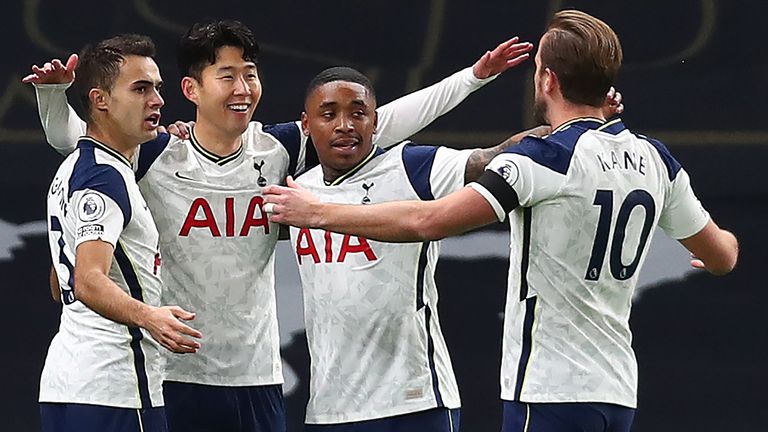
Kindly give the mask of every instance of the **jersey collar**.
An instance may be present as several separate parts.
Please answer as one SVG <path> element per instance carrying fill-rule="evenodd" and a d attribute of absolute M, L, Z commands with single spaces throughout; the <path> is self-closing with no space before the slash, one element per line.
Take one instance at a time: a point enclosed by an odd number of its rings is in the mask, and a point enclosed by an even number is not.
<path fill-rule="evenodd" d="M 601 119 L 592 117 L 578 117 L 570 120 L 562 124 L 551 132 L 554 133 L 559 132 L 577 123 L 583 123 L 584 127 L 591 129 L 596 129 L 603 125 L 605 121 Z"/>
<path fill-rule="evenodd" d="M 78 140 L 77 148 L 89 148 L 87 147 L 97 148 L 107 153 L 120 161 L 128 166 L 132 168 L 131 162 L 123 155 L 117 151 L 111 148 L 105 144 L 89 136 L 81 136 Z"/>
<path fill-rule="evenodd" d="M 345 173 L 340 176 L 331 182 L 324 181 L 327 186 L 336 186 L 340 184 L 358 172 L 373 159 L 377 156 L 383 154 L 384 150 L 375 145 L 374 145 L 368 155 L 365 156 L 360 162 Z"/>
<path fill-rule="evenodd" d="M 564 123 L 554 130 L 552 132 L 553 134 L 564 130 L 571 126 L 578 124 L 583 128 L 596 130 L 615 134 L 625 129 L 621 119 L 617 118 L 607 122 L 601 119 L 592 117 L 581 117 L 572 119 Z"/>
<path fill-rule="evenodd" d="M 234 152 L 229 155 L 225 156 L 220 156 L 213 153 L 205 149 L 198 141 L 194 132 L 194 128 L 192 128 L 190 132 L 190 141 L 194 149 L 204 157 L 209 160 L 221 166 L 225 164 L 238 158 L 243 152 L 243 146 L 242 141 L 239 148 Z"/>

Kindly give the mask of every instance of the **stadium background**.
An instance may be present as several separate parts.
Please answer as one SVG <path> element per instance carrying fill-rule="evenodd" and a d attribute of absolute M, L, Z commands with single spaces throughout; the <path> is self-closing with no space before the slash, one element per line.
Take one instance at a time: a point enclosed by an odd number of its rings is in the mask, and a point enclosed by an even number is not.
<path fill-rule="evenodd" d="M 158 61 L 166 83 L 164 121 L 194 118 L 193 106 L 180 97 L 174 52 L 178 37 L 190 23 L 204 17 L 238 18 L 253 28 L 262 46 L 261 73 L 265 91 L 255 117 L 265 123 L 299 118 L 305 84 L 324 67 L 340 64 L 353 65 L 373 78 L 381 104 L 472 63 L 481 53 L 513 34 L 536 43 L 553 10 L 576 6 L 607 20 L 622 38 L 626 62 L 618 83 L 628 108 L 623 118 L 630 128 L 663 139 L 691 174 L 696 192 L 721 225 L 734 231 L 742 242 L 741 262 L 733 274 L 720 279 L 688 270 L 686 253 L 673 242 L 657 237 L 644 271 L 631 322 L 640 367 L 639 410 L 634 430 L 640 432 L 683 431 L 768 431 L 768 325 L 762 248 L 768 239 L 764 227 L 768 214 L 765 162 L 768 158 L 768 130 L 764 100 L 768 92 L 768 54 L 761 22 L 768 13 L 768 3 L 759 0 L 575 1 L 371 0 L 357 3 L 349 0 L 258 2 L 228 2 L 226 9 L 201 1 L 114 0 L 92 1 L 16 0 L 1 4 L 4 59 L 0 65 L 0 323 L 2 334 L 0 362 L 0 431 L 39 431 L 36 400 L 39 374 L 48 344 L 58 325 L 58 307 L 50 299 L 46 282 L 50 260 L 45 237 L 44 193 L 61 157 L 46 146 L 37 117 L 32 89 L 19 83 L 32 64 L 67 55 L 85 43 L 122 32 L 144 33 L 153 37 L 159 48 Z M 463 396 L 463 431 L 497 431 L 501 416 L 497 382 L 506 273 L 504 226 L 500 226 L 447 242 L 437 277 L 441 288 L 440 314 Z M 418 142 L 462 147 L 493 144 L 530 123 L 532 61 L 498 79 L 414 139 Z M 302 321 L 298 281 L 287 244 L 278 250 L 278 291 L 290 432 L 300 430 L 307 393 L 308 358 Z"/>

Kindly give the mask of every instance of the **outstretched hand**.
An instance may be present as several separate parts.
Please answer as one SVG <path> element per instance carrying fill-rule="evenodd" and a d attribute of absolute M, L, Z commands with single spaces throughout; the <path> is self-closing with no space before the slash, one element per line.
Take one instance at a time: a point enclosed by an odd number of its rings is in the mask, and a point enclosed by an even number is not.
<path fill-rule="evenodd" d="M 78 54 L 71 54 L 64 65 L 58 58 L 46 63 L 41 67 L 34 65 L 31 67 L 32 73 L 26 76 L 22 80 L 23 83 L 44 84 L 60 84 L 69 83 L 73 81 L 75 77 L 75 71 L 78 61 Z"/>
<path fill-rule="evenodd" d="M 319 202 L 315 196 L 302 188 L 289 176 L 286 181 L 287 186 L 270 185 L 263 188 L 262 192 L 264 196 L 264 211 L 268 213 L 270 221 L 278 223 L 300 227 L 315 227 L 319 226 L 319 215 L 317 209 Z"/>
<path fill-rule="evenodd" d="M 523 62 L 528 58 L 533 47 L 533 43 L 527 42 L 518 43 L 519 38 L 516 36 L 500 44 L 492 51 L 487 51 L 473 66 L 474 75 L 479 79 L 484 79 L 503 72 Z"/>
<path fill-rule="evenodd" d="M 623 98 L 622 94 L 619 92 L 612 86 L 609 90 L 606 96 L 605 102 L 602 109 L 605 120 L 617 115 L 621 115 L 624 111 Z"/>

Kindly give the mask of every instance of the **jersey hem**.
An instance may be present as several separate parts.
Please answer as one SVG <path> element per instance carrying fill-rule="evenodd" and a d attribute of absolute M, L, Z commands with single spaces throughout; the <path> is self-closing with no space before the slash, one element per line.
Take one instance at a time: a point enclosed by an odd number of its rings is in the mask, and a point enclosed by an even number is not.
<path fill-rule="evenodd" d="M 440 408 L 435 401 L 431 401 L 426 404 L 415 405 L 406 407 L 395 407 L 380 412 L 374 415 L 370 414 L 355 413 L 350 415 L 344 414 L 310 416 L 308 413 L 305 419 L 305 424 L 339 424 L 366 421 L 375 420 L 402 415 L 409 414 Z M 456 409 L 460 408 L 460 403 L 444 403 L 444 408 L 451 409 Z"/>
<path fill-rule="evenodd" d="M 106 401 L 70 398 L 45 397 L 41 395 L 38 400 L 38 403 L 49 403 L 72 404 L 79 404 L 100 406 L 116 408 L 131 409 L 143 409 L 139 400 L 135 403 L 107 402 Z M 154 397 L 152 405 L 152 408 L 165 407 L 164 400 L 161 399 L 159 403 L 153 403 L 158 398 Z"/>
<path fill-rule="evenodd" d="M 166 382 L 174 382 L 206 385 L 224 387 L 264 386 L 273 385 L 284 384 L 284 379 L 281 377 L 259 378 L 229 378 L 225 379 L 221 378 L 201 376 L 197 375 L 196 376 L 176 375 L 167 374 L 164 380 Z"/>
<path fill-rule="evenodd" d="M 604 403 L 613 404 L 635 409 L 637 408 L 637 399 L 610 398 L 600 393 L 576 393 L 560 394 L 554 393 L 533 395 L 526 395 L 524 391 L 519 400 L 514 398 L 514 392 L 510 392 L 504 391 L 500 398 L 505 401 L 517 401 L 527 403 Z"/>

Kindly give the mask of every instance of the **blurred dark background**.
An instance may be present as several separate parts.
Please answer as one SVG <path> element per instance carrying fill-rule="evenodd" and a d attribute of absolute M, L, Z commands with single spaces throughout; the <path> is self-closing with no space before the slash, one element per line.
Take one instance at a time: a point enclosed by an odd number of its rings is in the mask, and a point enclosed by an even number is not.
<path fill-rule="evenodd" d="M 635 131 L 661 138 L 691 174 L 695 190 L 720 225 L 734 231 L 741 240 L 741 261 L 733 274 L 719 279 L 700 272 L 658 281 L 635 302 L 631 323 L 640 367 L 639 407 L 634 430 L 641 432 L 682 431 L 768 431 L 768 325 L 762 248 L 767 242 L 768 190 L 764 167 L 768 157 L 768 129 L 764 99 L 768 92 L 768 58 L 762 19 L 768 15 L 768 2 L 756 0 L 594 1 L 494 1 L 304 0 L 229 2 L 126 0 L 83 1 L 19 0 L 1 4 L 4 58 L 0 65 L 0 298 L 3 347 L 0 353 L 0 431 L 39 431 L 37 396 L 39 375 L 48 344 L 57 327 L 59 308 L 49 298 L 47 280 L 50 259 L 45 236 L 45 191 L 61 157 L 46 145 L 39 123 L 32 89 L 19 83 L 32 64 L 66 56 L 88 42 L 124 32 L 146 33 L 155 40 L 165 85 L 164 121 L 194 118 L 193 106 L 181 97 L 174 53 L 177 39 L 192 22 L 206 17 L 239 19 L 252 27 L 261 45 L 261 77 L 265 90 L 255 118 L 266 123 L 299 119 L 306 84 L 320 69 L 341 64 L 355 66 L 374 80 L 380 104 L 430 83 L 474 62 L 484 52 L 514 34 L 536 43 L 553 11 L 569 7 L 580 8 L 607 21 L 624 43 L 625 64 L 617 85 L 625 96 L 625 123 Z M 440 312 L 463 398 L 462 431 L 497 431 L 501 420 L 498 374 L 507 263 L 501 258 L 466 259 L 450 256 L 440 261 L 438 279 L 441 289 Z M 490 145 L 530 124 L 532 60 L 496 80 L 415 138 L 419 143 L 471 146 Z M 295 376 L 286 387 L 290 432 L 300 431 L 307 391 L 307 351 L 302 331 L 293 329 L 283 340 L 284 361 Z M 301 310 L 280 307 L 282 331 L 288 329 Z M 503 238 L 503 226 L 487 231 Z M 665 260 L 651 264 L 665 271 Z"/>

